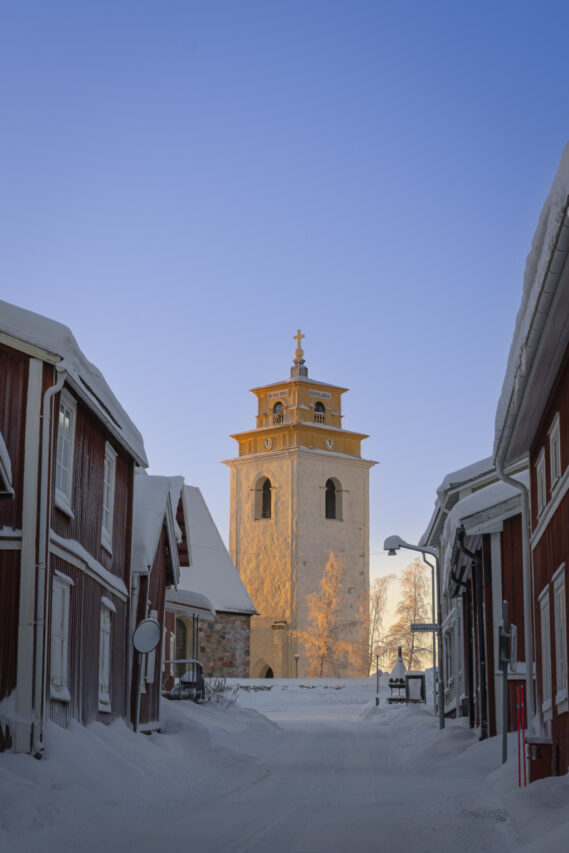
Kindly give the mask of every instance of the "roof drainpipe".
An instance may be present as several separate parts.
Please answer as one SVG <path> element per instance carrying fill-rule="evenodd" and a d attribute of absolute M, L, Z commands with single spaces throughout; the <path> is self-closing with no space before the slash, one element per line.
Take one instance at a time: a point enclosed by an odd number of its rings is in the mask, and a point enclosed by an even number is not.
<path fill-rule="evenodd" d="M 49 531 L 50 521 L 51 491 L 49 482 L 50 462 L 52 457 L 51 426 L 51 399 L 62 390 L 67 373 L 62 361 L 55 367 L 58 374 L 57 382 L 45 391 L 43 398 L 42 421 L 41 466 L 40 471 L 40 500 L 38 520 L 37 582 L 35 632 L 35 654 L 32 710 L 33 728 L 32 749 L 34 757 L 41 758 L 44 752 L 45 700 L 46 692 L 44 682 L 47 665 L 46 657 L 47 649 L 46 634 L 49 608 L 47 599 Z"/>
<path fill-rule="evenodd" d="M 460 552 L 471 559 L 476 564 L 476 589 L 479 655 L 480 673 L 480 714 L 481 732 L 479 740 L 488 739 L 487 696 L 487 676 L 485 630 L 483 608 L 482 571 L 482 562 L 479 556 L 464 546 L 465 529 L 462 524 L 457 531 L 457 544 Z"/>
<path fill-rule="evenodd" d="M 525 657 L 526 667 L 526 701 L 528 729 L 535 734 L 535 719 L 533 672 L 534 668 L 533 647 L 533 588 L 531 572 L 530 532 L 529 492 L 525 484 L 505 474 L 503 468 L 501 460 L 495 459 L 496 471 L 501 480 L 517 489 L 521 493 L 522 527 L 522 572 L 523 582 L 524 616 Z"/>

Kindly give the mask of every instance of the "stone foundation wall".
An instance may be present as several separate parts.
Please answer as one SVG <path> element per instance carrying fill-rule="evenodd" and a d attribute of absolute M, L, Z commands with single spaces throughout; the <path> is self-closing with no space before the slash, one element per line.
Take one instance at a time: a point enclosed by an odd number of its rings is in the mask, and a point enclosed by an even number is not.
<path fill-rule="evenodd" d="M 218 612 L 215 622 L 209 623 L 199 621 L 199 652 L 198 657 L 204 668 L 204 677 L 249 677 L 250 653 L 250 623 L 251 617 L 249 615 Z"/>

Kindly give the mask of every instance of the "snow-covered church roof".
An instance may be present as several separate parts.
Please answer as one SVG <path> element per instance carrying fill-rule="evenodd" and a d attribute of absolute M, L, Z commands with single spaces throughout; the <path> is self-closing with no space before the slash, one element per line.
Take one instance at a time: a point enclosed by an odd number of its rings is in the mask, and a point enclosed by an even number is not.
<path fill-rule="evenodd" d="M 59 368 L 66 370 L 69 383 L 90 408 L 96 411 L 110 431 L 125 448 L 130 451 L 140 466 L 147 467 L 148 463 L 141 434 L 125 412 L 101 373 L 83 354 L 69 328 L 58 322 L 0 300 L 0 332 L 6 335 L 54 356 Z"/>
<path fill-rule="evenodd" d="M 182 567 L 179 585 L 179 590 L 191 590 L 201 593 L 210 599 L 216 611 L 252 614 L 256 613 L 255 607 L 223 542 L 199 488 L 185 485 L 184 489 L 187 511 L 187 533 L 190 543 L 192 558 L 191 567 Z"/>

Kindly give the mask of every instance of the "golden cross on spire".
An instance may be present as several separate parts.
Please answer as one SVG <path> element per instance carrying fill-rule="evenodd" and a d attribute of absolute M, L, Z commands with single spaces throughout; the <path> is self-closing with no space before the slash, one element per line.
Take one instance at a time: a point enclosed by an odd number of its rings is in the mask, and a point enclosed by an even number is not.
<path fill-rule="evenodd" d="M 297 333 L 293 338 L 297 343 L 297 347 L 295 351 L 295 359 L 300 359 L 303 357 L 304 353 L 301 347 L 301 342 L 305 335 L 301 333 L 301 329 L 297 329 Z"/>

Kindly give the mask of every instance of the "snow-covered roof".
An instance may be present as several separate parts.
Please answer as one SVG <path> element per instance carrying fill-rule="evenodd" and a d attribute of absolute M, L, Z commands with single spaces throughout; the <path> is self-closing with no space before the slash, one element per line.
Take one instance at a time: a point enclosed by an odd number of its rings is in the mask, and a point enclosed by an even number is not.
<path fill-rule="evenodd" d="M 199 488 L 185 485 L 184 490 L 188 516 L 186 523 L 186 531 L 189 538 L 192 552 L 192 566 L 181 568 L 179 589 L 197 591 L 209 597 L 216 611 L 256 614 L 255 607 L 223 542 Z"/>
<path fill-rule="evenodd" d="M 441 495 L 453 489 L 467 484 L 485 475 L 493 472 L 494 468 L 492 457 L 488 457 L 484 459 L 447 474 L 440 485 L 437 489 L 437 494 Z"/>
<path fill-rule="evenodd" d="M 164 521 L 171 526 L 172 534 L 178 543 L 180 530 L 175 522 L 176 511 L 184 482 L 182 477 L 149 476 L 143 471 L 138 470 L 135 475 L 134 482 L 133 524 L 132 545 L 132 572 L 137 573 L 146 573 L 153 564 Z M 171 556 L 174 566 L 177 567 L 177 548 L 171 547 Z M 179 574 L 175 568 L 175 575 Z"/>
<path fill-rule="evenodd" d="M 491 474 L 495 471 L 492 458 L 488 457 L 484 459 L 447 474 L 438 488 L 433 512 L 426 529 L 420 540 L 419 545 L 435 544 L 442 531 L 443 521 L 447 512 L 457 501 L 459 495 L 455 495 L 452 503 L 448 498 L 448 493 L 470 484 Z"/>
<path fill-rule="evenodd" d="M 569 248 L 569 225 L 566 214 L 569 195 L 569 144 L 564 150 L 558 170 L 540 216 L 525 269 L 521 304 L 518 312 L 501 393 L 496 412 L 495 427 L 494 458 L 508 463 L 527 452 L 529 423 L 523 421 L 524 393 L 544 330 L 550 322 L 548 335 L 555 350 L 556 363 L 546 356 L 545 378 L 551 383 L 563 354 L 569 330 L 569 287 L 559 287 Z M 546 399 L 550 388 L 539 378 L 533 389 Z M 513 431 L 521 426 L 524 431 L 523 439 L 509 447 Z M 527 411 L 533 410 L 538 420 L 540 413 L 535 399 L 527 403 Z"/>
<path fill-rule="evenodd" d="M 13 494 L 11 462 L 2 434 L 0 432 L 0 491 L 8 492 L 8 493 Z"/>
<path fill-rule="evenodd" d="M 57 367 L 67 370 L 67 379 L 77 393 L 99 416 L 117 439 L 134 457 L 139 465 L 146 467 L 148 464 L 141 434 L 130 419 L 109 387 L 101 372 L 84 356 L 69 328 L 58 322 L 0 300 L 0 332 L 19 341 L 36 348 L 61 360 Z"/>
<path fill-rule="evenodd" d="M 463 523 L 467 534 L 474 532 L 484 532 L 485 521 L 489 529 L 498 521 L 520 512 L 521 493 L 517 488 L 503 481 L 499 481 L 486 486 L 463 498 L 449 512 L 446 519 L 442 538 L 444 543 L 443 558 L 445 582 L 450 566 L 457 528 Z M 529 470 L 525 470 L 514 475 L 513 478 L 529 488 Z M 487 513 L 493 509 L 497 510 L 485 519 L 481 518 L 482 514 Z"/>
<path fill-rule="evenodd" d="M 166 590 L 166 607 L 168 611 L 176 614 L 189 616 L 194 615 L 205 621 L 215 621 L 216 612 L 212 602 L 206 595 L 194 591 L 182 589 L 176 590 Z"/>

